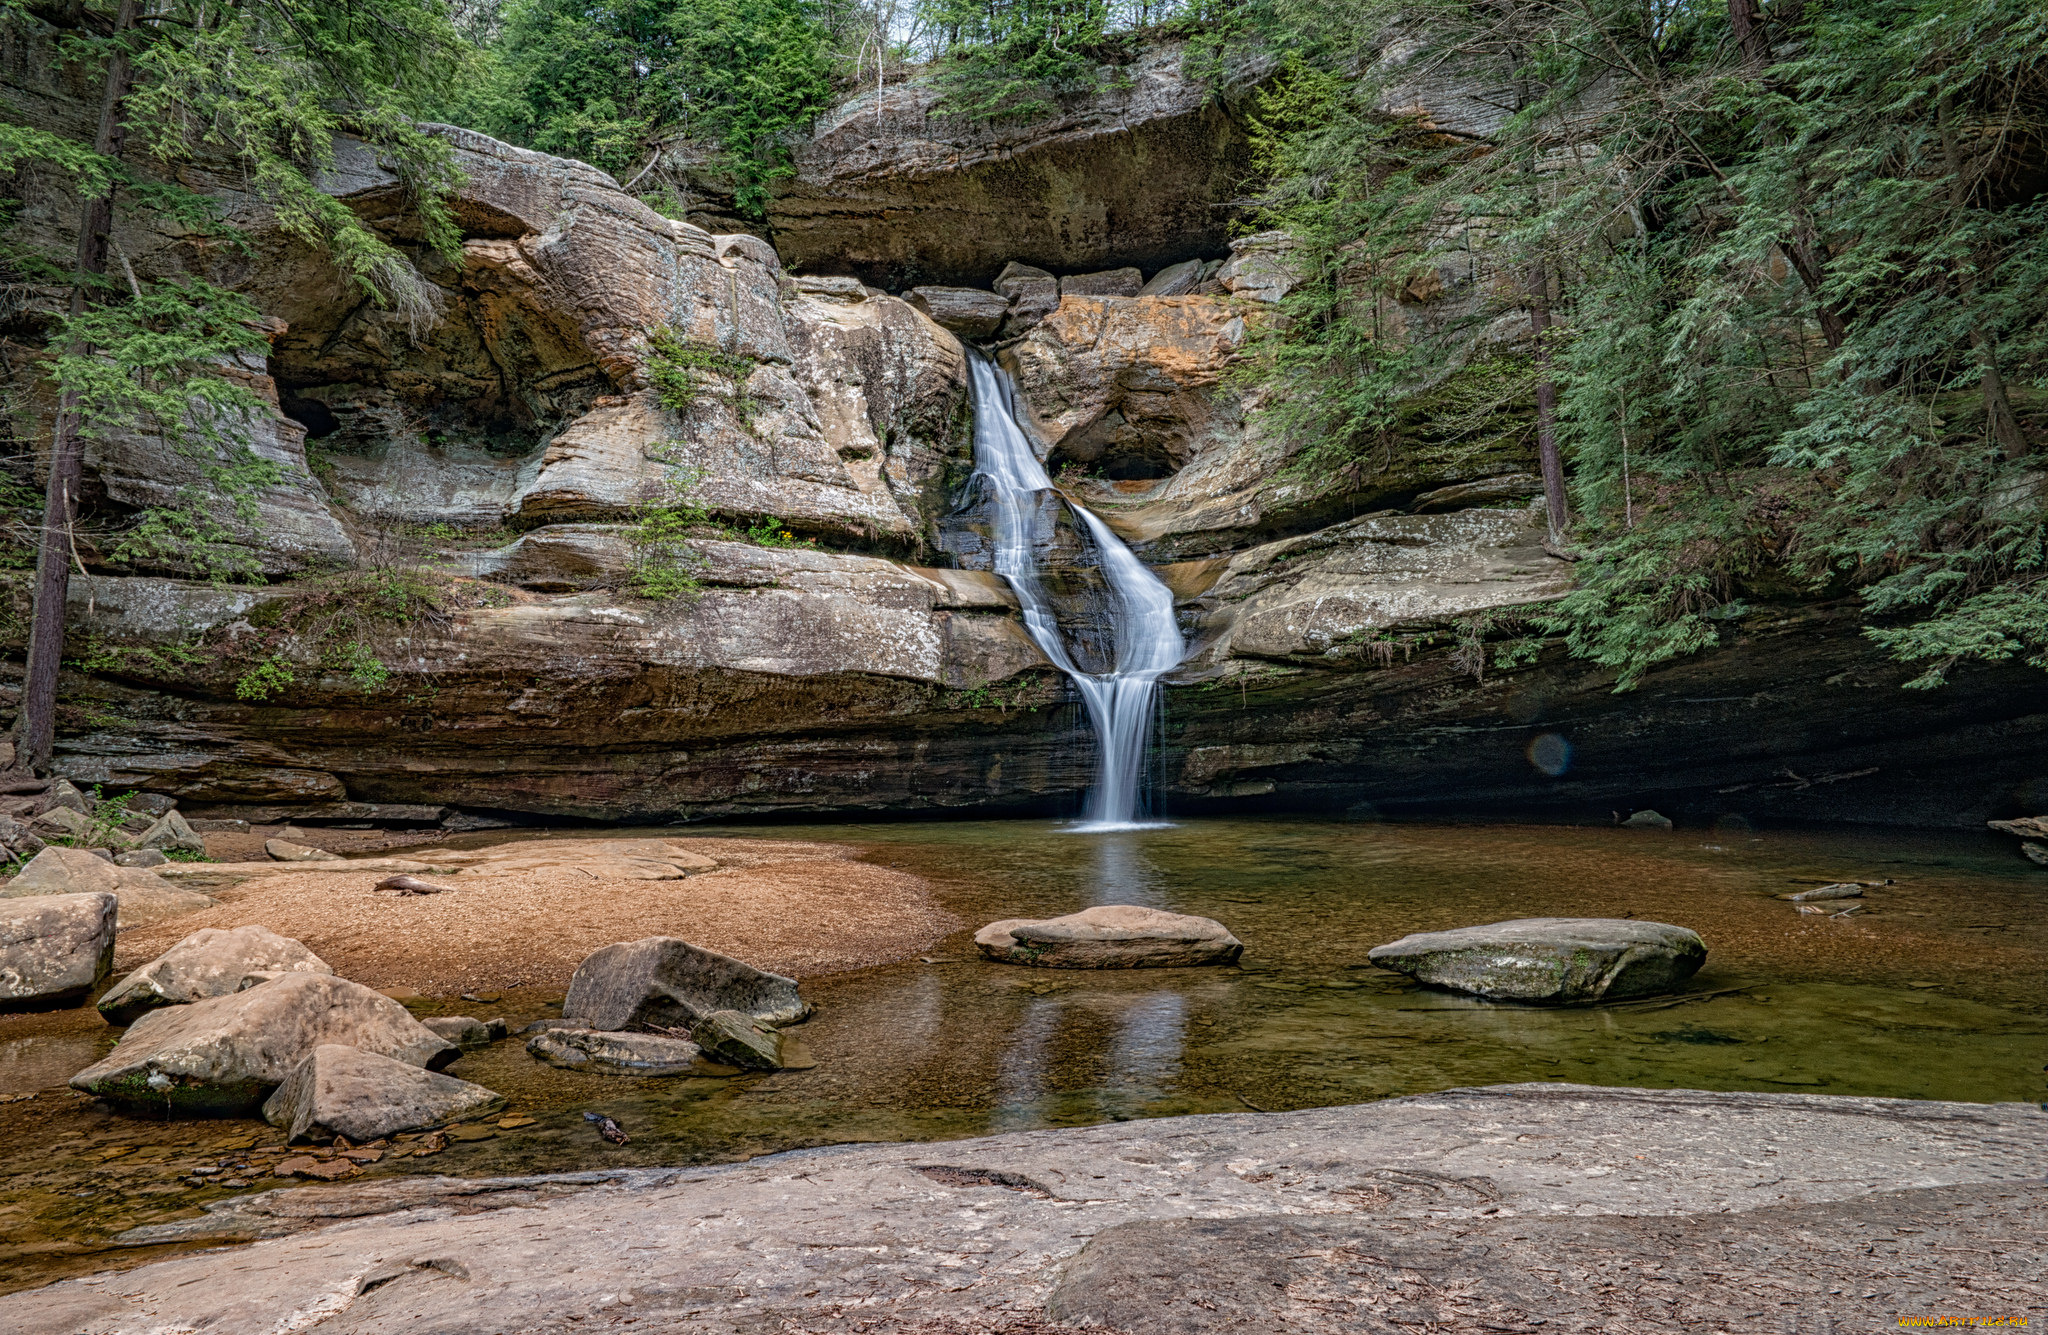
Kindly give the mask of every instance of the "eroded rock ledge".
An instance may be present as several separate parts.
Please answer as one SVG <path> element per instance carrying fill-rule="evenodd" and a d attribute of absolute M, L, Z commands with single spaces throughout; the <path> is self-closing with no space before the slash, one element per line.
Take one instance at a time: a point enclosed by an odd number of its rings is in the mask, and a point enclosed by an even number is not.
<path fill-rule="evenodd" d="M 1807 1330 L 1823 1319 L 1893 1326 L 1902 1314 L 2018 1314 L 2041 1306 L 2048 1255 L 2048 1115 L 2031 1106 L 1531 1084 L 1489 1087 L 1288 1114 L 1189 1117 L 924 1144 L 845 1147 L 780 1155 L 728 1167 L 291 1190 L 244 1198 L 193 1221 L 133 1232 L 130 1243 L 278 1238 L 0 1298 L 0 1324 L 28 1335 L 116 1335 L 192 1327 L 229 1335 L 317 1325 L 324 1332 L 568 1331 L 626 1318 L 681 1332 L 943 1329 L 974 1333 L 1029 1315 L 1146 1333 L 1223 1328 L 1277 1332 L 1540 1329 L 1751 1328 L 1762 1318 Z M 1968 1285 L 1957 1282 L 1956 1249 L 1970 1252 Z"/>

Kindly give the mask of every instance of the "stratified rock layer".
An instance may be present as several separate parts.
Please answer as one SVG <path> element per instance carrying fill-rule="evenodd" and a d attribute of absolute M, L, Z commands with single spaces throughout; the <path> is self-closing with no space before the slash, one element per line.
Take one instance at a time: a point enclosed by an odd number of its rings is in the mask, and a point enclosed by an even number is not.
<path fill-rule="evenodd" d="M 1690 978 L 1704 962 L 1708 951 L 1697 934 L 1681 926 L 1627 919 L 1529 918 L 1436 932 L 1416 933 L 1370 950 L 1369 958 L 1376 966 L 1409 975 L 1423 983 L 1489 998 L 1555 1004 L 1646 995 L 1668 991 Z"/>

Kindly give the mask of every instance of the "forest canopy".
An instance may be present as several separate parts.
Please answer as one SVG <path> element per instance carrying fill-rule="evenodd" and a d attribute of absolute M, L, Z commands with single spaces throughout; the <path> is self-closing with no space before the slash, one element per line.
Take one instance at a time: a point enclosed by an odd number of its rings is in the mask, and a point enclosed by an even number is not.
<path fill-rule="evenodd" d="M 1496 294 L 1481 316 L 1527 310 L 1525 349 L 1489 365 L 1496 406 L 1534 405 L 1534 432 L 1552 470 L 1553 548 L 1578 559 L 1575 591 L 1536 624 L 1632 684 L 1654 664 L 1710 645 L 1755 602 L 1858 596 L 1873 637 L 1935 687 L 1963 660 L 2048 662 L 2048 270 L 2048 13 L 2027 0 L 1695 0 L 1657 6 L 1602 0 L 1326 4 L 1276 0 L 1236 10 L 1224 44 L 1265 54 L 1279 69 L 1255 100 L 1259 178 L 1246 224 L 1293 235 L 1303 280 L 1245 378 L 1268 387 L 1302 460 L 1326 472 L 1369 459 L 1398 436 L 1403 406 L 1457 364 L 1471 328 L 1395 337 L 1382 319 L 1389 291 L 1455 256 L 1482 254 Z M 1423 75 L 1464 88 L 1477 112 L 1455 127 L 1415 111 L 1404 88 Z"/>
<path fill-rule="evenodd" d="M 692 181 L 723 173 L 737 213 L 761 222 L 796 143 L 834 101 L 916 76 L 937 84 L 935 115 L 998 120 L 1033 116 L 1118 79 L 1147 39 L 1181 37 L 1187 74 L 1210 82 L 1250 129 L 1255 167 L 1229 204 L 1239 231 L 1285 231 L 1299 280 L 1239 371 L 1305 478 L 1355 480 L 1395 454 L 1428 411 L 1525 433 L 1543 465 L 1552 550 L 1577 561 L 1575 591 L 1532 623 L 1631 685 L 1655 664 L 1713 645 L 1754 607 L 1787 600 L 1858 599 L 1871 636 L 1936 687 L 1959 662 L 2019 660 L 2048 670 L 2048 460 L 2048 11 L 2028 0 L 1480 0 L 463 0 L 180 0 L 147 11 L 66 8 L 65 58 L 82 69 L 131 63 L 126 116 L 152 159 L 227 151 L 294 234 L 319 246 L 369 300 L 403 306 L 426 299 L 413 262 L 312 183 L 343 133 L 370 141 L 407 182 L 426 250 L 450 251 L 448 151 L 416 122 L 443 119 L 606 168 L 648 202 L 686 217 Z M 86 431 L 208 393 L 236 409 L 207 369 L 251 341 L 235 295 L 188 281 L 143 290 L 100 257 L 51 344 L 160 358 L 140 375 L 105 376 L 100 352 L 53 363 Z M 93 144 L 0 124 L 0 167 L 69 177 L 84 195 L 210 227 L 204 200 L 134 174 Z M 1386 318 L 1430 274 L 1487 287 L 1465 325 Z M 206 554 L 220 524 L 197 504 L 154 515 L 130 541 Z M 170 431 L 208 454 L 223 498 L 261 480 L 210 417 Z M 70 280 L 71 256 L 9 254 L 22 277 Z M 1457 88 L 1457 116 L 1421 111 L 1413 88 Z M 4 0 L 9 24 L 58 22 L 24 0 Z M 1505 322 L 1522 332 L 1472 356 L 1483 325 Z"/>

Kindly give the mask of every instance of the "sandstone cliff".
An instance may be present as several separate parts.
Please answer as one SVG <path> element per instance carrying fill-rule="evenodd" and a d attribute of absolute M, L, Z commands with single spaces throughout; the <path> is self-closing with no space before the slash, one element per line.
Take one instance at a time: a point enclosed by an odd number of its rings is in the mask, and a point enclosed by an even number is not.
<path fill-rule="evenodd" d="M 1541 545 L 1526 436 L 1509 420 L 1476 437 L 1416 434 L 1397 456 L 1339 478 L 1303 476 L 1228 373 L 1286 280 L 1284 248 L 1270 238 L 1227 239 L 1216 219 L 1243 152 L 1235 122 L 1157 52 L 1133 84 L 1052 123 L 1000 132 L 934 125 L 915 85 L 848 103 L 809 146 L 776 218 L 776 246 L 662 217 L 591 168 L 443 128 L 463 167 L 461 264 L 426 262 L 437 308 L 424 322 L 359 302 L 231 188 L 213 184 L 258 242 L 247 255 L 212 255 L 171 237 L 123 238 L 148 271 L 198 268 L 251 294 L 274 321 L 270 357 L 237 370 L 276 406 L 251 441 L 283 471 L 237 536 L 271 582 L 230 588 L 113 564 L 88 546 L 73 594 L 77 672 L 67 676 L 58 769 L 75 781 L 174 793 L 192 808 L 362 815 L 361 803 L 408 803 L 534 816 L 656 820 L 832 811 L 1072 810 L 1093 763 L 1071 692 L 1023 633 L 1006 587 L 982 572 L 960 339 L 878 283 L 987 282 L 1012 259 L 1063 272 L 1202 259 L 1168 295 L 1069 279 L 999 342 L 1064 487 L 1106 516 L 1175 588 L 1193 653 L 1169 684 L 1157 782 L 1175 809 L 1308 806 L 1374 812 L 1546 810 L 1581 815 L 1652 801 L 1670 813 L 1967 822 L 2025 803 L 2048 718 L 2024 669 L 1963 671 L 1946 692 L 1909 694 L 1842 609 L 1767 610 L 1730 629 L 1724 649 L 1665 669 L 1634 695 L 1552 646 L 1510 671 L 1489 660 L 1571 576 Z M 670 554 L 700 587 L 665 601 L 635 595 L 643 506 L 684 492 L 715 522 Z M 133 438 L 94 453 L 92 505 L 105 525 L 184 482 L 157 442 Z M 1390 318 L 1507 339 L 1473 270 L 1419 277 L 1388 299 Z M 679 413 L 650 384 L 649 339 L 661 329 L 719 353 L 725 368 Z M 394 180 L 364 154 L 331 175 L 329 190 L 402 240 Z M 32 403 L 18 435 L 46 439 L 48 403 Z M 291 680 L 271 691 L 246 686 L 264 662 Z M 18 647 L 26 591 L 15 582 L 8 633 Z"/>

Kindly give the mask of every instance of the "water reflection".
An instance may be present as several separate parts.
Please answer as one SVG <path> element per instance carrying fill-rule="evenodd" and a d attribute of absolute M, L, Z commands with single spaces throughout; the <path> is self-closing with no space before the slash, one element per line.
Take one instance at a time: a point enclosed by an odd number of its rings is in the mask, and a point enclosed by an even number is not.
<path fill-rule="evenodd" d="M 1132 831 L 1097 835 L 1091 882 L 1084 890 L 1091 905 L 1125 904 L 1156 908 L 1166 908 L 1167 891 L 1160 870 L 1147 854 L 1140 837 Z"/>

